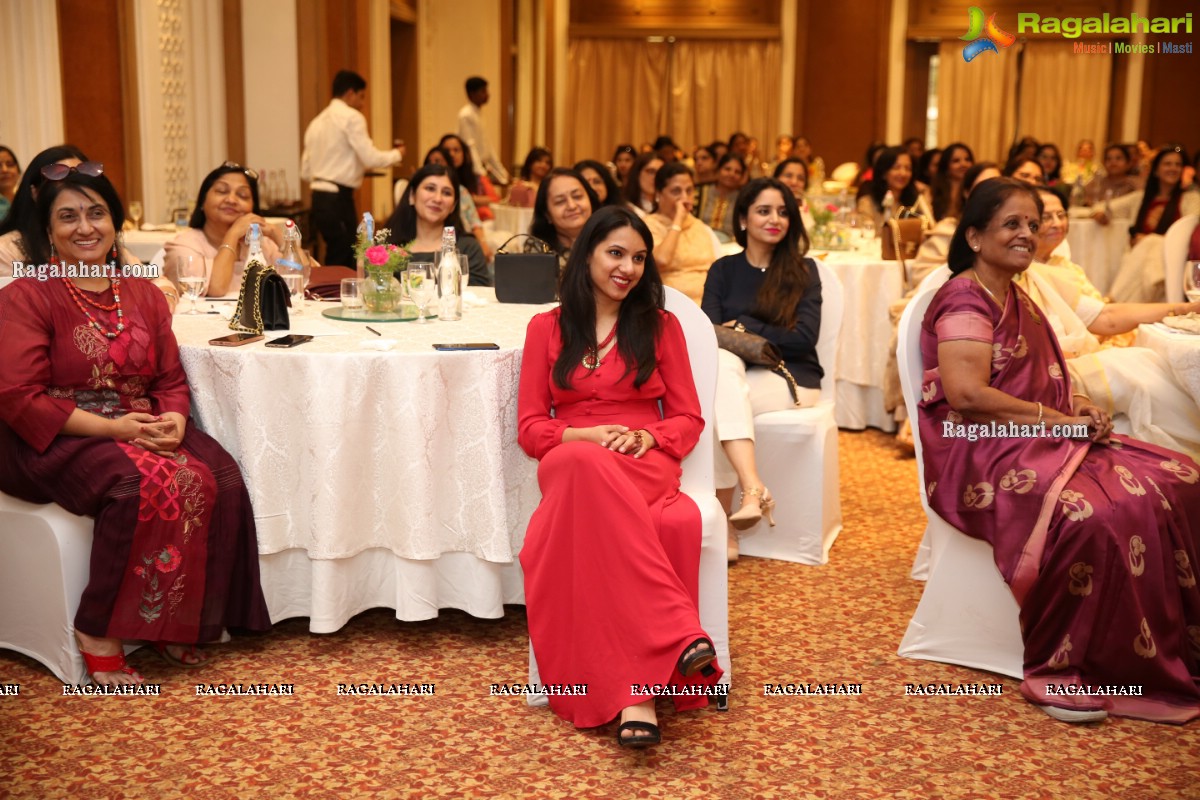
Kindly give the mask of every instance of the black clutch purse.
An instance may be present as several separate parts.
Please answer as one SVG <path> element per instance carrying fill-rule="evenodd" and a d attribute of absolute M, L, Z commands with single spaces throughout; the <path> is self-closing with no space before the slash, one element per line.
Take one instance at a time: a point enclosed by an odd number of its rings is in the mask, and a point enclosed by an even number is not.
<path fill-rule="evenodd" d="M 246 265 L 236 308 L 230 323 L 232 330 L 260 334 L 264 331 L 284 330 L 289 328 L 290 294 L 286 283 L 274 268 L 257 261 L 252 261 Z"/>

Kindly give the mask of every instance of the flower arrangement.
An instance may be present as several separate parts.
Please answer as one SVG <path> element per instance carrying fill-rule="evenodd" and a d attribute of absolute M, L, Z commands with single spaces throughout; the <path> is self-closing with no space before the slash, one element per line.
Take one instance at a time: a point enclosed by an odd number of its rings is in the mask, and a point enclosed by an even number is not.
<path fill-rule="evenodd" d="M 838 206 L 834 204 L 827 204 L 823 205 L 817 204 L 812 207 L 811 212 L 815 228 L 827 228 L 833 220 L 836 213 L 840 210 Z"/>
<path fill-rule="evenodd" d="M 356 258 L 360 260 L 368 272 L 392 274 L 406 268 L 411 256 L 407 248 L 391 244 L 387 241 L 390 236 L 390 230 L 386 228 L 378 229 L 372 238 L 368 238 L 364 230 L 360 228 L 354 248 Z"/>

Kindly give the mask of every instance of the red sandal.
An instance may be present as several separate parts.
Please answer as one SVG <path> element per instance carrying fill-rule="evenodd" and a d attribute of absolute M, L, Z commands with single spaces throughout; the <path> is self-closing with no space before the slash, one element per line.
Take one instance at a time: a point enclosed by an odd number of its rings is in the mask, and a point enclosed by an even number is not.
<path fill-rule="evenodd" d="M 205 653 L 206 657 L 202 659 L 195 645 L 161 641 L 153 643 L 153 647 L 160 656 L 169 663 L 182 668 L 191 669 L 201 668 L 209 664 L 213 659 L 213 655 Z M 175 656 L 167 648 L 171 646 L 177 646 L 183 648 L 183 654 L 185 658 L 189 655 L 199 660 L 193 663 Z"/>
<path fill-rule="evenodd" d="M 141 683 L 145 681 L 138 672 L 127 664 L 124 653 L 108 656 L 95 655 L 81 650 L 80 652 L 84 660 L 88 674 L 92 676 L 98 672 L 123 672 L 134 677 L 137 683 Z"/>

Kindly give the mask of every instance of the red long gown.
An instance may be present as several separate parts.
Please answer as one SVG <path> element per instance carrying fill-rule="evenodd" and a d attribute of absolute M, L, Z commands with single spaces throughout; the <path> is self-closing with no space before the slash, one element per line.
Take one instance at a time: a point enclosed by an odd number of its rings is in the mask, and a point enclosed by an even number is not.
<path fill-rule="evenodd" d="M 551 709 L 580 728 L 608 724 L 624 708 L 649 698 L 633 694 L 633 685 L 696 686 L 715 684 L 723 672 L 715 665 L 710 674 L 683 678 L 675 664 L 689 643 L 705 635 L 698 616 L 698 573 L 702 525 L 696 503 L 679 491 L 680 461 L 696 444 L 703 424 L 682 330 L 676 318 L 663 310 L 655 373 L 638 389 L 615 347 L 595 371 L 576 367 L 569 390 L 554 385 L 550 373 L 561 349 L 558 309 L 535 316 L 528 326 L 519 392 L 519 442 L 525 451 L 539 460 L 538 478 L 543 497 L 530 522 L 520 558 L 523 568 L 530 635 L 543 684 L 588 684 L 587 696 L 550 696 Z M 650 432 L 658 445 L 639 459 L 584 441 L 562 442 L 565 428 L 617 423 Z M 675 696 L 677 710 L 705 707 L 706 696 Z"/>

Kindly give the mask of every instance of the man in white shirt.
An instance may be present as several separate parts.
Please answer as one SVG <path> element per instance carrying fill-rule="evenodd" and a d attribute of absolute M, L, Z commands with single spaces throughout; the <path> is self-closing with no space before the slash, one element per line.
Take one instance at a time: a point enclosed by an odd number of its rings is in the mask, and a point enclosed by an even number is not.
<path fill-rule="evenodd" d="M 489 173 L 497 184 L 509 184 L 510 178 L 500 159 L 496 155 L 487 139 L 480 113 L 481 107 L 489 101 L 488 82 L 482 77 L 475 76 L 467 79 L 465 87 L 469 102 L 458 113 L 458 135 L 472 151 L 472 156 L 477 174 Z"/>
<path fill-rule="evenodd" d="M 305 132 L 300 178 L 309 182 L 312 193 L 312 221 L 327 245 L 323 264 L 354 267 L 353 247 L 357 224 L 353 193 L 361 184 L 367 169 L 395 166 L 401 162 L 404 152 L 403 143 L 396 141 L 392 150 L 377 150 L 368 134 L 366 119 L 362 112 L 366 98 L 366 81 L 354 71 L 342 70 L 334 77 L 331 103 L 315 117 Z"/>

